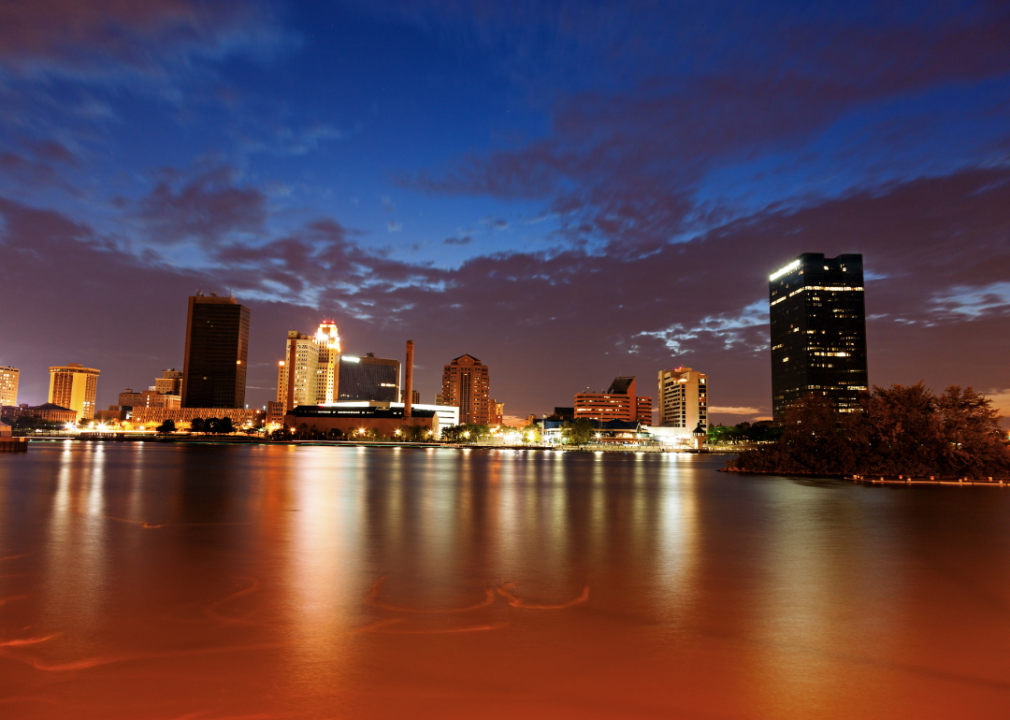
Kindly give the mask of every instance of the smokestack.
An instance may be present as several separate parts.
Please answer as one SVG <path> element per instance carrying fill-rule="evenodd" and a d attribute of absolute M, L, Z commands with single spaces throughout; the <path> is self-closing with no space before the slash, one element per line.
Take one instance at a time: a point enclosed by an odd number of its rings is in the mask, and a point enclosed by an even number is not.
<path fill-rule="evenodd" d="M 404 405 L 404 414 L 403 416 L 405 421 L 411 419 L 412 393 L 413 357 L 413 340 L 408 340 L 406 344 L 405 388 Z"/>

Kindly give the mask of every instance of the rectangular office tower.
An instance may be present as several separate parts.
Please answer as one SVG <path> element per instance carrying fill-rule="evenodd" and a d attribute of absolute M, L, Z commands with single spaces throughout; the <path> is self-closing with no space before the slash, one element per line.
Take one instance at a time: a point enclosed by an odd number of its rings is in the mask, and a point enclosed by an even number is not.
<path fill-rule="evenodd" d="M 5 406 L 17 406 L 17 402 L 19 378 L 19 369 L 6 366 L 0 366 L 0 407 Z"/>
<path fill-rule="evenodd" d="M 245 407 L 245 396 L 250 312 L 232 297 L 205 296 L 199 293 L 189 298 L 182 392 L 182 407 L 187 408 L 226 408 L 233 409 Z"/>
<path fill-rule="evenodd" d="M 810 393 L 824 395 L 839 412 L 853 412 L 858 406 L 859 393 L 868 388 L 862 255 L 848 254 L 829 259 L 822 254 L 805 253 L 770 276 L 770 322 L 772 366 L 773 411 L 777 423 L 783 420 L 786 407 Z"/>
<path fill-rule="evenodd" d="M 370 353 L 362 357 L 346 355 L 340 356 L 338 364 L 337 395 L 339 402 L 361 401 L 386 402 L 398 402 L 400 398 L 400 362 L 394 359 L 378 358 Z"/>

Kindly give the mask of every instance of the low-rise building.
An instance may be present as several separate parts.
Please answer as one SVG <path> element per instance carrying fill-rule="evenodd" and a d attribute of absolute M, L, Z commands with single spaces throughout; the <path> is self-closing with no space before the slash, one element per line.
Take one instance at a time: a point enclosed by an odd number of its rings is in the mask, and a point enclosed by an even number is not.
<path fill-rule="evenodd" d="M 265 414 L 262 410 L 238 408 L 234 409 L 224 408 L 188 408 L 138 407 L 133 410 L 130 420 L 134 427 L 141 428 L 157 427 L 166 420 L 172 420 L 178 428 L 184 425 L 188 426 L 195 418 L 205 419 L 212 418 L 222 419 L 226 417 L 231 419 L 233 424 L 236 429 L 244 427 L 259 427 L 263 425 Z"/>
<path fill-rule="evenodd" d="M 50 403 L 45 403 L 38 406 L 29 406 L 25 404 L 18 406 L 5 406 L 0 409 L 0 416 L 11 421 L 21 417 L 26 417 L 49 423 L 57 424 L 76 423 L 79 415 L 77 411 Z"/>
<path fill-rule="evenodd" d="M 632 376 L 616 377 L 606 392 L 597 393 L 581 393 L 574 396 L 574 418 L 585 418 L 604 421 L 617 420 L 628 422 L 636 422 L 646 425 L 652 425 L 652 402 L 651 397 L 636 395 L 636 378 Z"/>
<path fill-rule="evenodd" d="M 433 439 L 438 438 L 440 431 L 439 417 L 435 411 L 412 407 L 411 418 L 404 418 L 403 403 L 368 403 L 352 408 L 350 403 L 335 403 L 322 406 L 298 406 L 285 415 L 285 427 L 292 431 L 307 430 L 313 432 L 328 433 L 335 430 L 348 437 L 362 436 L 372 430 L 385 437 L 394 437 L 397 431 L 404 425 L 423 428 L 424 434 Z"/>

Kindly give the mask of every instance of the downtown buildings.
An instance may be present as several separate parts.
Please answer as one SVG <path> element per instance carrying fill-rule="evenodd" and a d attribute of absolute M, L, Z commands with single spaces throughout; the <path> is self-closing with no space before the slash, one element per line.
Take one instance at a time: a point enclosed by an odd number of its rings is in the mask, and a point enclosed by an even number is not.
<path fill-rule="evenodd" d="M 183 408 L 221 408 L 236 409 L 244 407 L 245 396 L 250 315 L 249 309 L 239 304 L 234 297 L 219 297 L 212 293 L 208 296 L 199 293 L 189 298 L 181 402 Z"/>
<path fill-rule="evenodd" d="M 591 419 L 605 422 L 615 420 L 632 423 L 636 422 L 642 425 L 652 425 L 652 398 L 647 396 L 636 396 L 636 378 L 632 376 L 616 377 L 605 392 L 595 393 L 588 392 L 576 394 L 574 398 L 574 417 Z"/>
<path fill-rule="evenodd" d="M 77 419 L 93 419 L 96 411 L 95 405 L 99 370 L 72 363 L 65 366 L 54 366 L 49 368 L 50 380 L 48 403 L 77 413 Z"/>
<path fill-rule="evenodd" d="M 5 366 L 0 366 L 0 407 L 5 406 L 16 406 L 17 402 L 19 379 L 20 371 L 16 368 Z"/>
<path fill-rule="evenodd" d="M 868 388 L 862 255 L 855 254 L 841 255 L 830 259 L 821 254 L 805 253 L 769 276 L 772 370 L 773 412 L 776 422 L 783 422 L 786 407 L 810 393 L 821 394 L 840 412 L 852 412 L 857 408 L 859 395 Z"/>
<path fill-rule="evenodd" d="M 658 375 L 658 425 L 664 427 L 680 428 L 692 432 L 699 428 L 707 430 L 708 424 L 708 380 L 707 375 L 686 367 L 679 367 L 673 370 L 661 370 Z"/>
<path fill-rule="evenodd" d="M 459 408 L 459 424 L 491 424 L 492 415 L 491 400 L 489 392 L 489 369 L 473 356 L 466 354 L 452 360 L 449 365 L 444 366 L 441 395 L 436 401 L 438 405 L 453 406 Z"/>

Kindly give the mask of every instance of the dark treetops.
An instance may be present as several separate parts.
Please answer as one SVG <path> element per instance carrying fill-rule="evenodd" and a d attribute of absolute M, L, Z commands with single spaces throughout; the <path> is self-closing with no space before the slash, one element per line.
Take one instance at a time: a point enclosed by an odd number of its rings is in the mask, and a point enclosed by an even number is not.
<path fill-rule="evenodd" d="M 860 412 L 846 414 L 836 413 L 822 397 L 810 395 L 787 410 L 782 437 L 777 443 L 745 452 L 729 462 L 727 467 L 746 472 L 929 476 L 981 478 L 1010 476 L 1010 445 L 999 425 L 1001 418 L 990 400 L 978 394 L 971 388 L 950 387 L 939 396 L 920 383 L 910 386 L 894 385 L 887 389 L 878 387 L 863 395 Z"/>

